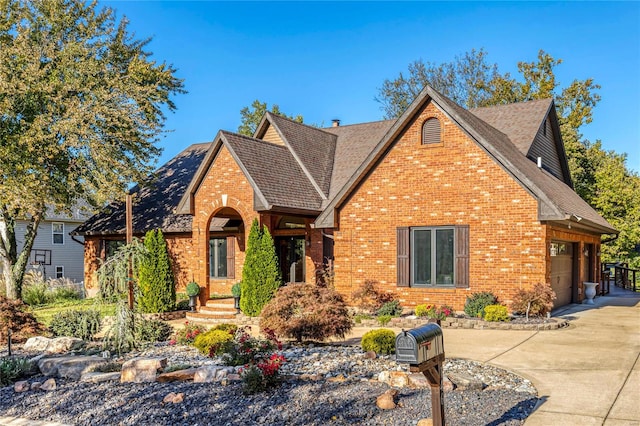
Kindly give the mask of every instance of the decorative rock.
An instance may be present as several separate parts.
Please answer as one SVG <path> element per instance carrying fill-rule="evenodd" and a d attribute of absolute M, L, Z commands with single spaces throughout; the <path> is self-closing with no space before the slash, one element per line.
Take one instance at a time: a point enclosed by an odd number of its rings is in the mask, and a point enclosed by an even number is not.
<path fill-rule="evenodd" d="M 189 369 L 180 370 L 167 373 L 163 373 L 157 376 L 157 381 L 163 383 L 167 382 L 182 381 L 190 381 L 194 379 L 194 376 L 197 369 L 195 368 L 187 368 Z"/>
<path fill-rule="evenodd" d="M 36 336 L 28 339 L 23 346 L 23 350 L 28 351 L 38 352 L 42 352 L 46 350 L 51 340 L 49 338 L 42 336 Z"/>
<path fill-rule="evenodd" d="M 454 386 L 450 379 L 445 375 L 443 378 L 442 388 L 443 392 L 450 392 L 454 390 Z"/>
<path fill-rule="evenodd" d="M 368 351 L 364 354 L 364 358 L 373 360 L 377 358 L 377 355 L 375 351 Z"/>
<path fill-rule="evenodd" d="M 41 358 L 37 363 L 39 369 L 43 375 L 48 376 L 53 376 L 57 374 L 59 364 L 64 360 L 60 357 L 48 357 L 46 358 Z"/>
<path fill-rule="evenodd" d="M 415 388 L 427 388 L 430 386 L 429 383 L 423 373 L 412 373 L 407 376 L 409 385 Z"/>
<path fill-rule="evenodd" d="M 210 383 L 222 380 L 228 373 L 227 369 L 219 366 L 208 365 L 202 366 L 196 369 L 193 379 L 194 383 Z"/>
<path fill-rule="evenodd" d="M 21 393 L 19 392 L 24 392 L 28 390 L 29 390 L 30 386 L 28 382 L 29 381 L 18 381 L 14 383 L 14 392 Z"/>
<path fill-rule="evenodd" d="M 376 404 L 378 408 L 386 410 L 391 409 L 395 409 L 397 405 L 394 400 L 398 393 L 398 391 L 394 389 L 389 389 L 383 394 L 378 397 L 376 401 Z"/>
<path fill-rule="evenodd" d="M 51 340 L 45 352 L 52 353 L 66 353 L 75 350 L 80 349 L 85 346 L 85 342 L 81 339 L 73 337 L 58 337 Z"/>
<path fill-rule="evenodd" d="M 168 359 L 159 357 L 146 358 L 138 357 L 125 362 L 122 366 L 121 378 L 120 380 L 122 383 L 127 382 L 141 383 L 148 382 L 156 382 L 157 371 L 165 367 Z"/>
<path fill-rule="evenodd" d="M 182 403 L 184 399 L 184 393 L 177 393 L 171 392 L 164 397 L 163 402 L 166 403 L 174 403 L 172 404 Z"/>
<path fill-rule="evenodd" d="M 109 381 L 116 381 L 120 380 L 121 372 L 113 372 L 105 373 L 93 372 L 85 373 L 81 376 L 80 381 L 85 382 L 95 383 L 99 383 Z"/>
<path fill-rule="evenodd" d="M 50 378 L 43 383 L 41 385 L 39 388 L 40 390 L 47 391 L 51 391 L 56 389 L 56 382 L 54 378 Z"/>
<path fill-rule="evenodd" d="M 70 357 L 63 357 L 57 368 L 57 375 L 63 378 L 67 378 L 75 380 L 79 380 L 85 372 L 86 373 L 92 367 L 99 365 L 105 364 L 107 361 L 103 358 L 95 356 L 74 356 Z"/>
<path fill-rule="evenodd" d="M 416 426 L 433 426 L 433 420 L 430 418 L 424 418 L 420 420 L 419 420 Z"/>
<path fill-rule="evenodd" d="M 408 376 L 407 378 L 407 373 L 400 371 L 392 371 L 391 373 L 390 371 L 389 385 L 395 387 L 401 388 L 406 387 L 409 383 Z"/>
<path fill-rule="evenodd" d="M 30 387 L 31 390 L 39 390 L 41 387 L 42 386 L 42 382 L 33 382 Z"/>
<path fill-rule="evenodd" d="M 384 383 L 388 383 L 390 379 L 390 372 L 388 371 L 383 371 L 378 374 L 378 381 Z"/>
<path fill-rule="evenodd" d="M 470 375 L 463 372 L 452 372 L 448 374 L 448 379 L 454 384 L 456 389 L 461 390 L 482 390 L 484 386 L 483 387 L 483 382 Z"/>
<path fill-rule="evenodd" d="M 340 374 L 334 377 L 330 377 L 332 378 L 327 379 L 327 381 L 332 382 L 343 382 L 346 380 L 344 376 L 345 375 Z"/>

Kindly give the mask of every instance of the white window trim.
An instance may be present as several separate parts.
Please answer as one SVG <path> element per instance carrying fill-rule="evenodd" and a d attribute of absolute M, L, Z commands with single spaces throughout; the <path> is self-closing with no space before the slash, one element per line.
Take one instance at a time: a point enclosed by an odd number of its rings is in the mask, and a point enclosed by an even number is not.
<path fill-rule="evenodd" d="M 52 244 L 55 245 L 64 245 L 65 241 L 64 234 L 64 223 L 62 222 L 52 222 L 52 228 L 51 226 L 52 232 Z M 55 240 L 55 235 L 61 235 L 62 237 L 62 243 L 56 243 Z M 62 227 L 62 231 L 60 232 L 56 232 L 54 231 L 55 225 L 61 225 Z"/>
<path fill-rule="evenodd" d="M 455 257 L 456 249 L 455 226 L 422 226 L 418 227 L 410 227 L 410 243 L 409 247 L 410 253 L 410 286 L 413 287 L 423 288 L 442 287 L 448 288 L 455 287 L 456 279 Z M 424 283 L 416 284 L 415 281 L 415 267 L 416 257 L 414 252 L 415 246 L 414 238 L 415 234 L 415 231 L 424 231 L 426 230 L 433 231 L 431 234 L 431 239 L 432 247 L 431 256 L 432 276 L 435 276 L 436 261 L 437 255 L 436 230 L 451 230 L 454 232 L 453 251 L 454 255 L 453 258 L 452 278 L 451 283 L 440 283 L 422 284 Z"/>
<path fill-rule="evenodd" d="M 64 266 L 62 265 L 56 265 L 54 271 L 56 279 L 60 278 L 64 278 Z M 61 277 L 58 277 L 58 271 L 59 267 L 61 271 Z"/>

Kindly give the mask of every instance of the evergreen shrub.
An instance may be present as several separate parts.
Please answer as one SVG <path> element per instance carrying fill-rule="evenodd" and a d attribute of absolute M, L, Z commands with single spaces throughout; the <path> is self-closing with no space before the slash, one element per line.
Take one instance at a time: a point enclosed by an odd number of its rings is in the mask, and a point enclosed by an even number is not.
<path fill-rule="evenodd" d="M 193 344 L 203 355 L 212 356 L 219 355 L 224 347 L 224 344 L 234 339 L 234 335 L 227 331 L 219 329 L 212 329 L 208 331 L 200 334 L 195 339 Z"/>
<path fill-rule="evenodd" d="M 484 317 L 485 321 L 492 322 L 502 322 L 509 321 L 509 316 L 508 311 L 506 306 L 500 305 L 487 305 L 484 310 Z"/>
<path fill-rule="evenodd" d="M 386 329 L 375 329 L 364 334 L 361 341 L 361 346 L 364 352 L 373 351 L 379 354 L 390 354 L 395 352 L 395 341 L 396 335 L 392 330 Z"/>
<path fill-rule="evenodd" d="M 478 292 L 471 295 L 472 296 L 467 297 L 466 302 L 464 307 L 464 311 L 468 316 L 476 318 L 482 318 L 484 315 L 484 308 L 489 305 L 497 304 L 497 298 L 493 293 L 489 292 Z"/>
<path fill-rule="evenodd" d="M 79 338 L 83 340 L 91 340 L 101 329 L 101 316 L 99 311 L 92 309 L 86 310 L 71 310 L 59 312 L 53 316 L 49 327 L 54 336 L 66 336 Z"/>
<path fill-rule="evenodd" d="M 147 254 L 144 258 L 139 267 L 138 274 L 138 283 L 140 294 L 138 301 L 138 306 L 142 312 L 151 313 L 167 312 L 173 310 L 175 305 L 176 299 L 175 284 L 168 251 L 165 239 L 160 229 L 147 232 L 144 239 L 144 245 L 147 250 Z"/>

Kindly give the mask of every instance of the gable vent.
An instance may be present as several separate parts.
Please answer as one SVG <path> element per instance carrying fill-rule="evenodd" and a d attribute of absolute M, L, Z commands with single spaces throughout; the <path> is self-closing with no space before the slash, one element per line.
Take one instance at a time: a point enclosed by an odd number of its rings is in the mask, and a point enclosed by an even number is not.
<path fill-rule="evenodd" d="M 422 130 L 422 145 L 441 143 L 441 129 L 439 120 L 436 118 L 429 118 L 424 122 Z"/>

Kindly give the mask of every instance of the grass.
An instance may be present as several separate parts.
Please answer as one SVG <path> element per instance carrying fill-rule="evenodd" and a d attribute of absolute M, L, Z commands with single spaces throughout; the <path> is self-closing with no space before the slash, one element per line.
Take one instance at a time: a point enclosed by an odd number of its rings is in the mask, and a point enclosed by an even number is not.
<path fill-rule="evenodd" d="M 115 315 L 115 303 L 101 303 L 94 299 L 82 299 L 80 300 L 71 300 L 44 305 L 31 308 L 30 310 L 36 318 L 39 321 L 48 326 L 50 323 L 54 315 L 62 311 L 65 311 L 71 309 L 97 309 L 101 314 L 101 316 L 111 316 Z"/>

